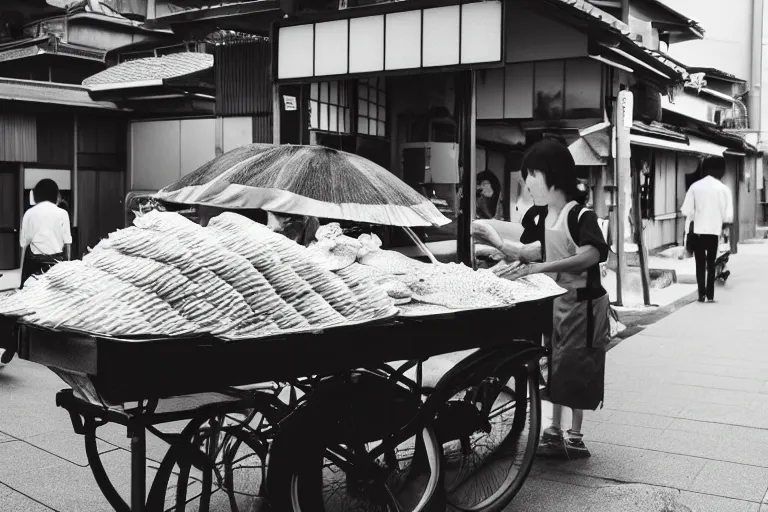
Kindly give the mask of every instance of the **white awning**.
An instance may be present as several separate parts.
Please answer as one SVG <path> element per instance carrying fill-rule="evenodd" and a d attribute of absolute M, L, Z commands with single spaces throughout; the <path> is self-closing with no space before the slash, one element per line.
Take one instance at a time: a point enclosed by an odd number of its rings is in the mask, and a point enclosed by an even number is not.
<path fill-rule="evenodd" d="M 691 135 L 689 137 L 689 145 L 694 152 L 706 155 L 719 156 L 723 156 L 724 153 L 728 148 L 698 137 Z"/>
<path fill-rule="evenodd" d="M 606 164 L 605 160 L 598 155 L 587 142 L 584 138 L 580 137 L 578 139 L 568 146 L 568 148 L 572 155 L 577 166 L 601 166 Z"/>
<path fill-rule="evenodd" d="M 668 150 L 716 156 L 723 156 L 724 152 L 727 148 L 698 137 L 691 135 L 689 137 L 689 144 L 650 137 L 646 136 L 631 134 L 630 141 L 632 144 Z"/>

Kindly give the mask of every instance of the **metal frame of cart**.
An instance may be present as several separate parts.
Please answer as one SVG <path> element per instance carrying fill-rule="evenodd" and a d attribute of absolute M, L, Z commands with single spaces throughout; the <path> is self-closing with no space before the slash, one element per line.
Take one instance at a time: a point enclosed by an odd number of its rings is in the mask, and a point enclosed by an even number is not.
<path fill-rule="evenodd" d="M 16 326 L 19 357 L 51 367 L 56 373 L 69 372 L 85 379 L 105 404 L 98 405 L 76 398 L 70 389 L 57 394 L 57 405 L 69 410 L 75 431 L 85 435 L 86 450 L 95 478 L 115 510 L 136 512 L 156 509 L 166 488 L 153 484 L 146 503 L 146 431 L 150 431 L 170 444 L 166 458 L 194 465 L 195 450 L 186 449 L 202 424 L 236 411 L 270 410 L 281 416 L 273 432 L 290 437 L 290 429 L 281 427 L 294 410 L 304 415 L 303 420 L 312 419 L 312 407 L 280 404 L 268 389 L 245 390 L 233 388 L 258 382 L 288 382 L 309 375 L 342 389 L 349 389 L 351 369 L 371 376 L 372 381 L 415 387 L 402 374 L 410 368 L 417 368 L 416 387 L 422 388 L 420 363 L 434 355 L 471 349 L 480 349 L 456 365 L 415 409 L 398 420 L 389 438 L 429 423 L 439 435 L 448 435 L 435 419 L 452 413 L 446 408 L 453 393 L 462 386 L 478 390 L 496 374 L 519 379 L 526 390 L 523 413 L 517 413 L 529 424 L 526 454 L 518 476 L 490 502 L 502 506 L 511 501 L 527 475 L 534 453 L 539 428 L 538 361 L 544 355 L 538 341 L 550 298 L 497 309 L 487 309 L 391 320 L 370 324 L 336 327 L 323 331 L 232 342 L 206 337 L 171 339 L 121 339 L 49 330 L 21 323 Z M 132 466 L 131 505 L 125 503 L 109 481 L 95 449 L 96 427 L 110 422 L 124 425 L 131 440 Z M 169 435 L 157 432 L 157 424 L 183 419 L 189 422 L 183 432 Z M 255 451 L 264 449 L 263 440 L 224 426 L 244 443 L 252 443 Z M 405 360 L 410 361 L 397 370 L 384 362 Z M 323 410 L 323 401 L 317 398 L 315 410 Z M 135 401 L 137 406 L 109 407 Z M 296 455 L 280 455 L 282 461 Z M 414 389 L 413 393 L 425 393 L 424 389 Z M 347 410 L 336 410 L 341 418 Z M 468 424 L 466 428 L 477 429 L 478 425 Z M 496 506 L 476 510 L 497 510 Z"/>

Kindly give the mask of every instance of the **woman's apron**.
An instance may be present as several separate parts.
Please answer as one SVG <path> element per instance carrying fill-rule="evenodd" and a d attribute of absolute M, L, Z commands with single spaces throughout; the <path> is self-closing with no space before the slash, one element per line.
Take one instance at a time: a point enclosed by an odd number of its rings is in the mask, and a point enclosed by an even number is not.
<path fill-rule="evenodd" d="M 31 249 L 32 243 L 24 249 L 24 254 L 22 264 L 21 280 L 20 289 L 23 289 L 24 284 L 32 275 L 40 275 L 48 271 L 57 263 L 64 260 L 64 252 L 51 255 L 37 254 L 33 254 Z"/>
<path fill-rule="evenodd" d="M 599 282 L 588 283 L 588 272 L 566 273 L 548 274 L 568 292 L 554 299 L 553 307 L 549 385 L 549 397 L 553 403 L 576 409 L 596 410 L 603 400 L 604 392 L 605 351 L 610 331 L 609 316 L 609 297 Z M 571 236 L 567 221 L 569 213 L 577 204 L 574 200 L 566 205 L 552 228 L 545 227 L 545 251 L 546 261 L 555 261 L 576 255 L 578 247 Z"/>

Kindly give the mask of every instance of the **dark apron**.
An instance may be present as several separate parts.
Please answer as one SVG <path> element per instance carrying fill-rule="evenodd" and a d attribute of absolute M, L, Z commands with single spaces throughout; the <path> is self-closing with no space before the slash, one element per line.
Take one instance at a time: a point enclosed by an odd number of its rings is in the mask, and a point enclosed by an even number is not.
<path fill-rule="evenodd" d="M 610 332 L 609 312 L 610 304 L 608 295 L 601 286 L 588 287 L 587 273 L 560 273 L 552 276 L 560 286 L 569 291 L 553 300 L 552 333 L 549 343 L 550 353 L 548 391 L 552 403 L 576 409 L 596 410 L 604 399 L 605 352 Z M 568 214 L 576 203 L 572 202 L 564 208 L 554 226 L 546 229 L 545 240 L 547 261 L 554 261 L 575 255 L 578 248 L 571 236 L 567 223 Z"/>
<path fill-rule="evenodd" d="M 59 253 L 51 255 L 33 254 L 29 246 L 24 250 L 24 258 L 22 264 L 21 282 L 20 289 L 23 287 L 28 278 L 34 275 L 41 275 L 49 270 L 56 264 L 65 260 L 64 253 Z"/>

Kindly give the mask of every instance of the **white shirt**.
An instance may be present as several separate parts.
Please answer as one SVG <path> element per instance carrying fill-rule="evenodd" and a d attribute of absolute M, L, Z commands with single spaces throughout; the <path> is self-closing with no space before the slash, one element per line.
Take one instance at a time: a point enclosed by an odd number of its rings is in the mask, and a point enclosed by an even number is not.
<path fill-rule="evenodd" d="M 692 219 L 694 221 L 694 234 L 721 236 L 723 224 L 733 222 L 733 204 L 731 190 L 716 178 L 708 176 L 697 181 L 689 188 L 680 212 L 687 218 L 686 227 Z"/>
<path fill-rule="evenodd" d="M 48 201 L 44 201 L 31 208 L 24 214 L 20 236 L 20 244 L 22 248 L 29 246 L 33 254 L 57 254 L 63 252 L 64 245 L 72 243 L 70 228 L 70 219 L 67 211 Z"/>

